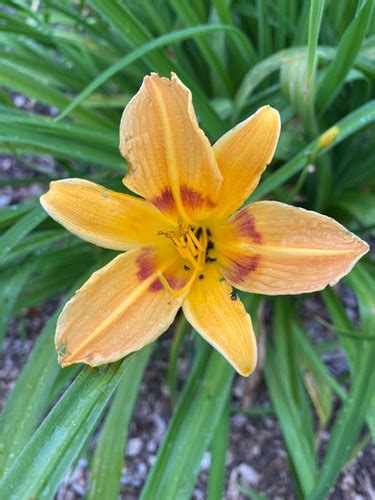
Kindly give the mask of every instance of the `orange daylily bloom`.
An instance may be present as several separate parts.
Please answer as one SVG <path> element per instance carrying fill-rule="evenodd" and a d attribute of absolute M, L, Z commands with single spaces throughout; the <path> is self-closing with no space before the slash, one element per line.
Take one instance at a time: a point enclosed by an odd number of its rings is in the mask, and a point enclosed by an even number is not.
<path fill-rule="evenodd" d="M 232 292 L 232 286 L 245 291 L 264 294 L 295 294 L 320 290 L 328 284 L 333 285 L 352 268 L 356 261 L 368 251 L 368 245 L 332 219 L 313 212 L 272 201 L 256 202 L 236 211 L 257 186 L 262 173 L 273 157 L 280 131 L 279 112 L 266 105 L 222 137 L 212 147 L 197 122 L 190 92 L 174 74 L 170 79 L 153 74 L 144 78 L 142 87 L 125 109 L 120 126 L 120 150 L 130 166 L 123 183 L 142 198 L 115 192 L 82 179 L 70 179 L 52 182 L 49 191 L 41 197 L 41 203 L 50 216 L 80 238 L 106 248 L 125 251 L 93 275 L 66 305 L 57 322 L 56 347 L 62 367 L 81 362 L 96 366 L 117 360 L 157 339 L 172 323 L 180 306 L 193 327 L 227 359 L 241 375 L 248 376 L 256 365 L 256 343 L 251 320 L 240 300 Z"/>

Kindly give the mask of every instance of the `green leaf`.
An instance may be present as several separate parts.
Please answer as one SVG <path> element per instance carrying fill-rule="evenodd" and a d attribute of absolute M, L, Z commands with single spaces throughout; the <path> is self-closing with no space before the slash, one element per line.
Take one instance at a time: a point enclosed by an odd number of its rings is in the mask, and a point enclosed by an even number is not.
<path fill-rule="evenodd" d="M 274 315 L 275 345 L 268 341 L 264 369 L 267 386 L 271 397 L 272 403 L 277 415 L 291 462 L 303 494 L 307 494 L 312 488 L 315 483 L 316 471 L 316 459 L 315 455 L 312 430 L 311 415 L 306 406 L 306 396 L 302 390 L 301 379 L 296 363 L 294 343 L 291 320 L 292 313 L 290 303 L 278 298 Z"/>
<path fill-rule="evenodd" d="M 329 134 L 333 131 L 332 140 L 327 143 L 324 147 L 319 147 L 319 141 L 324 134 L 310 143 L 299 153 L 260 184 L 254 195 L 251 196 L 251 201 L 255 201 L 263 197 L 284 183 L 305 167 L 311 162 L 313 153 L 318 157 L 331 149 L 351 135 L 355 133 L 375 121 L 375 100 L 373 100 L 358 108 L 340 120 L 326 132 Z"/>
<path fill-rule="evenodd" d="M 126 376 L 121 380 L 115 394 L 114 399 L 102 428 L 95 452 L 90 475 L 90 488 L 87 496 L 88 500 L 117 499 L 119 494 L 121 474 L 124 457 L 124 453 L 130 420 L 133 412 L 143 375 L 153 347 L 149 346 L 139 351 L 137 363 L 132 363 L 128 368 Z"/>
<path fill-rule="evenodd" d="M 227 402 L 234 373 L 233 369 L 219 353 L 211 349 L 206 342 L 197 337 L 198 348 L 191 371 L 169 425 L 167 431 L 141 495 L 141 499 L 155 498 L 172 499 L 189 498 L 193 489 L 203 455 L 212 439 Z M 244 302 L 247 307 L 251 306 L 251 310 L 254 314 L 260 301 L 260 297 L 251 296 L 246 298 Z M 253 317 L 256 324 L 256 314 Z"/>
<path fill-rule="evenodd" d="M 172 499 L 189 498 L 193 489 L 202 457 L 212 438 L 213 432 L 219 421 L 228 397 L 234 372 L 232 368 L 222 356 L 215 351 L 211 351 L 207 359 L 205 355 L 196 361 L 195 366 L 191 372 L 189 378 L 160 449 L 153 467 L 142 492 L 141 499 L 155 498 Z"/>
<path fill-rule="evenodd" d="M 27 201 L 21 204 L 16 205 L 12 205 L 5 207 L 0 210 L 0 229 L 9 226 L 22 216 L 37 206 L 39 206 L 38 200 L 30 200 L 32 201 Z"/>
<path fill-rule="evenodd" d="M 211 464 L 209 474 L 207 500 L 214 500 L 223 498 L 224 494 L 225 472 L 228 443 L 229 425 L 229 401 L 224 408 L 220 419 L 214 434 L 211 449 Z"/>
<path fill-rule="evenodd" d="M 350 215 L 349 220 L 355 221 L 360 228 L 375 228 L 375 194 L 372 192 L 361 192 L 359 197 L 358 190 L 349 190 L 336 198 L 332 205 L 332 209 L 338 208 Z"/>
<path fill-rule="evenodd" d="M 53 338 L 55 332 L 57 319 L 63 307 L 64 301 L 43 328 L 30 354 L 26 364 L 14 387 L 11 392 L 0 418 L 0 477 L 17 461 L 19 454 L 29 440 L 37 425 L 51 401 L 50 393 L 54 391 L 54 384 L 60 370 L 57 360 Z M 82 277 L 82 270 L 80 279 L 66 297 L 72 296 L 74 292 L 94 270 L 101 266 L 104 260 L 99 260 L 91 270 Z M 33 271 L 37 261 L 29 263 Z M 71 373 L 70 369 L 66 370 Z"/>
<path fill-rule="evenodd" d="M 375 355 L 375 341 L 361 341 L 359 338 L 360 354 L 355 361 L 355 370 L 353 374 L 353 381 L 347 398 L 333 426 L 331 437 L 316 484 L 312 487 L 308 496 L 308 500 L 319 500 L 325 497 L 336 480 L 342 468 L 350 457 L 366 418 L 374 394 L 373 390 L 375 386 L 375 372 L 373 368 L 373 362 Z M 365 271 L 363 267 L 357 264 L 356 268 L 352 271 L 350 280 L 359 300 L 361 316 L 361 328 L 373 335 L 375 334 L 375 324 L 373 318 L 375 290 L 374 282 L 371 276 Z"/>
<path fill-rule="evenodd" d="M 37 147 L 39 152 L 51 154 L 58 158 L 75 159 L 87 163 L 99 164 L 112 169 L 124 170 L 123 161 L 118 151 L 118 135 L 113 131 L 104 131 L 86 126 L 67 123 L 56 123 L 53 119 L 31 115 L 16 113 L 2 106 L 0 110 L 4 111 L 0 116 L 0 125 L 7 125 L 0 128 L 0 141 L 7 145 L 12 145 L 15 149 L 9 148 L 9 152 L 13 153 L 18 152 L 19 146 L 29 146 L 31 150 Z"/>
<path fill-rule="evenodd" d="M 34 431 L 49 402 L 49 393 L 53 385 L 59 369 L 53 341 L 57 318 L 62 308 L 61 306 L 47 323 L 43 329 L 30 355 L 27 363 L 10 394 L 4 410 L 0 418 L 0 466 L 1 476 L 8 472 L 10 467 L 19 459 L 19 455 Z"/>
<path fill-rule="evenodd" d="M 70 101 L 70 99 L 51 87 L 35 72 L 2 59 L 0 62 L 0 83 L 8 88 L 37 99 L 51 106 L 55 106 L 59 109 L 66 107 Z M 103 118 L 95 112 L 85 109 L 77 109 L 73 114 L 74 117 L 86 123 L 91 124 L 95 123 L 98 125 L 109 126 L 108 120 Z"/>
<path fill-rule="evenodd" d="M 286 60 L 293 55 L 302 54 L 306 53 L 306 49 L 302 47 L 293 47 L 276 53 L 254 65 L 245 76 L 237 92 L 233 103 L 232 122 L 236 123 L 247 100 L 254 90 L 261 82 L 275 71 L 279 69 Z"/>
<path fill-rule="evenodd" d="M 190 330 L 190 326 L 183 315 L 182 315 L 175 327 L 174 332 L 173 341 L 170 350 L 168 368 L 167 377 L 167 381 L 170 394 L 172 401 L 174 401 L 176 397 L 177 389 L 177 379 L 178 375 L 177 371 L 178 359 L 179 351 L 185 336 Z"/>
<path fill-rule="evenodd" d="M 37 206 L 20 219 L 0 237 L 0 264 L 4 261 L 9 252 L 33 230 L 37 226 L 44 220 L 47 218 L 47 215 L 41 206 Z"/>
<path fill-rule="evenodd" d="M 340 399 L 345 400 L 346 396 L 346 392 L 343 388 L 330 373 L 318 355 L 314 347 L 300 325 L 293 321 L 293 335 L 295 336 L 298 349 L 298 354 L 303 372 L 303 377 L 305 386 L 319 417 L 321 426 L 325 426 L 330 418 L 333 404 L 332 391 L 336 393 Z"/>
<path fill-rule="evenodd" d="M 50 230 L 34 231 L 24 238 L 21 243 L 14 248 L 4 259 L 1 267 L 7 267 L 17 261 L 31 254 L 35 256 L 42 255 L 43 251 L 53 243 L 63 240 L 68 241 L 72 239 L 70 235 L 66 231 L 58 229 L 59 230 Z"/>
<path fill-rule="evenodd" d="M 328 68 L 319 82 L 318 100 L 319 108 L 323 113 L 340 91 L 344 83 L 346 76 L 351 68 L 358 53 L 365 35 L 368 29 L 372 13 L 373 5 L 373 0 L 365 0 L 361 4 L 355 17 L 352 21 L 339 42 L 335 58 Z"/>
<path fill-rule="evenodd" d="M 36 266 L 37 262 L 35 260 L 17 269 L 12 269 L 12 273 L 7 273 L 8 276 L 0 275 L 1 283 L 2 285 L 0 291 L 0 349 L 1 351 L 1 346 L 6 329 L 7 323 L 13 312 L 13 308 L 18 296 L 25 285 Z"/>
<path fill-rule="evenodd" d="M 70 249 L 63 248 L 43 254 L 43 258 L 39 260 L 39 265 L 33 277 L 32 287 L 25 287 L 19 296 L 15 305 L 15 313 L 19 312 L 21 309 L 39 304 L 43 301 L 53 297 L 62 292 L 67 291 L 73 284 L 82 277 L 82 270 L 89 268 L 95 264 L 96 258 L 102 254 L 100 251 L 95 253 L 95 248 L 89 245 L 86 246 L 77 246 Z"/>
<path fill-rule="evenodd" d="M 321 292 L 321 294 L 326 307 L 332 319 L 336 331 L 341 332 L 351 332 L 351 336 L 343 335 L 339 335 L 340 342 L 346 354 L 350 370 L 353 376 L 355 375 L 356 369 L 355 361 L 361 356 L 361 340 L 363 333 L 359 333 L 351 321 L 348 317 L 344 307 L 332 288 L 327 288 Z M 367 414 L 367 423 L 373 437 L 375 438 L 375 396 L 373 396 Z M 370 331 L 366 336 L 366 338 L 371 337 Z M 366 276 L 362 279 L 366 284 Z M 358 275 L 358 264 L 356 270 Z"/>
<path fill-rule="evenodd" d="M 198 38 L 195 43 L 203 56 L 207 69 L 209 69 L 212 75 L 214 81 L 219 81 L 221 86 L 223 86 L 226 92 L 230 95 L 234 92 L 234 83 L 230 76 L 226 71 L 221 61 L 209 40 L 202 38 Z M 196 26 L 200 24 L 199 18 L 194 10 L 194 7 L 188 2 L 182 2 L 179 0 L 171 0 L 169 1 L 186 27 Z"/>
<path fill-rule="evenodd" d="M 258 21 L 257 23 L 258 27 L 258 33 L 259 55 L 261 59 L 262 59 L 269 55 L 271 51 L 271 32 L 270 27 L 268 7 L 267 3 L 262 0 L 256 0 Z"/>
<path fill-rule="evenodd" d="M 108 68 L 84 89 L 63 111 L 58 118 L 59 120 L 68 114 L 86 98 L 105 82 L 114 75 L 125 68 L 132 63 L 159 48 L 176 43 L 191 38 L 218 31 L 230 31 L 235 32 L 234 27 L 217 24 L 218 25 L 200 25 L 163 35 L 158 38 L 149 41 L 137 48 L 133 51 Z"/>
<path fill-rule="evenodd" d="M 68 467 L 77 455 L 93 429 L 114 391 L 132 363 L 138 363 L 139 354 L 135 353 L 121 362 L 114 363 L 98 368 L 84 367 L 71 385 L 51 411 L 18 457 L 16 462 L 5 474 L 0 486 L 3 495 L 7 498 L 22 498 L 32 496 L 39 498 L 51 498 L 54 494 Z"/>

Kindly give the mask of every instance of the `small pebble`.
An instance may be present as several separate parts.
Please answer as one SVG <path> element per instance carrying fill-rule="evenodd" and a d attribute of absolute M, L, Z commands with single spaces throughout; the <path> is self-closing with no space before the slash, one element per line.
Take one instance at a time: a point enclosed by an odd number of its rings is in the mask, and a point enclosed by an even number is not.
<path fill-rule="evenodd" d="M 142 440 L 139 438 L 130 438 L 128 442 L 126 451 L 126 455 L 129 457 L 133 457 L 137 456 L 141 453 L 143 446 Z"/>

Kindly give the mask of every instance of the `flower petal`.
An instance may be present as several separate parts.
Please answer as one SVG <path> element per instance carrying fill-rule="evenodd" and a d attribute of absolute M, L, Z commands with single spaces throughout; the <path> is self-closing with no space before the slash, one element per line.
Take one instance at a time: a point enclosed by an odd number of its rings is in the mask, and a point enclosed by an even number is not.
<path fill-rule="evenodd" d="M 203 279 L 196 280 L 183 304 L 183 311 L 190 324 L 212 345 L 216 348 L 241 375 L 248 376 L 255 368 L 257 356 L 256 343 L 251 320 L 240 300 L 231 296 L 232 289 L 227 282 L 220 280 L 221 276 L 216 266 L 209 265 L 205 267 Z"/>
<path fill-rule="evenodd" d="M 141 244 L 160 244 L 165 240 L 156 234 L 161 229 L 168 229 L 169 222 L 150 204 L 144 200 L 128 195 L 112 191 L 92 182 L 80 179 L 67 179 L 50 183 L 50 190 L 39 199 L 43 207 L 53 219 L 62 225 L 68 230 L 82 239 L 103 247 L 118 250 L 125 250 Z"/>
<path fill-rule="evenodd" d="M 269 106 L 264 106 L 247 119 L 229 131 L 216 142 L 213 147 L 216 159 L 223 177 L 219 206 L 216 210 L 217 213 L 227 215 L 233 213 L 257 187 L 262 173 L 273 158 L 280 132 L 280 117 L 278 111 Z"/>
<path fill-rule="evenodd" d="M 157 208 L 175 219 L 177 213 L 187 219 L 191 217 L 200 221 L 215 206 L 218 200 L 222 179 L 209 142 L 197 123 L 192 103 L 191 93 L 173 73 L 170 79 L 153 74 L 144 78 L 141 89 L 130 102 L 124 111 L 120 127 L 120 153 L 128 160 L 129 170 L 124 179 L 124 184 L 130 189 L 152 202 Z"/>
<path fill-rule="evenodd" d="M 163 271 L 169 273 L 170 281 L 173 274 L 173 266 L 167 264 L 149 247 L 131 250 L 119 256 L 94 274 L 65 306 L 58 320 L 55 342 L 60 364 L 64 366 L 80 362 L 95 366 L 115 361 L 143 347 L 156 339 L 171 325 L 184 297 L 175 297 L 165 290 L 158 278 L 158 272 Z"/>
<path fill-rule="evenodd" d="M 223 268 L 223 274 L 233 286 L 242 290 L 269 295 L 306 293 L 322 289 L 329 284 L 333 286 L 341 278 L 351 270 L 354 265 L 368 250 L 368 245 L 331 218 L 313 212 L 276 202 L 263 201 L 251 204 L 235 214 L 217 237 L 222 243 L 216 245 Z"/>

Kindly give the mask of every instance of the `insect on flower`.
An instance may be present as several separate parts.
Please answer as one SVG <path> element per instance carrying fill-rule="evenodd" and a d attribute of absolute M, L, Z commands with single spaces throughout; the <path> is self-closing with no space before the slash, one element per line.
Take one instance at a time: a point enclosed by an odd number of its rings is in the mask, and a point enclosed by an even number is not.
<path fill-rule="evenodd" d="M 89 181 L 73 179 L 52 182 L 49 191 L 41 197 L 41 203 L 50 216 L 82 239 L 105 248 L 125 251 L 93 275 L 66 305 L 58 320 L 55 342 L 61 366 L 81 362 L 96 366 L 117 360 L 157 339 L 172 323 L 180 306 L 191 325 L 228 360 L 241 375 L 248 376 L 256 365 L 256 344 L 251 320 L 240 300 L 232 292 L 232 288 L 254 293 L 273 295 L 312 292 L 334 284 L 351 269 L 357 260 L 368 251 L 368 245 L 335 221 L 313 212 L 272 201 L 255 202 L 237 210 L 257 186 L 262 173 L 273 157 L 280 131 L 279 112 L 266 105 L 219 139 L 212 147 L 196 121 L 190 92 L 174 74 L 170 79 L 153 74 L 145 77 L 141 88 L 125 109 L 120 126 L 120 151 L 130 166 L 123 183 L 139 197 L 114 192 Z"/>

